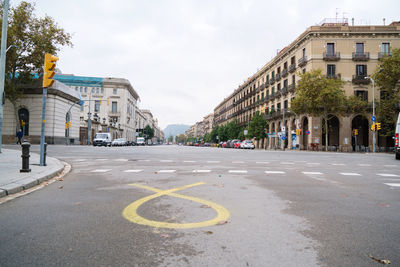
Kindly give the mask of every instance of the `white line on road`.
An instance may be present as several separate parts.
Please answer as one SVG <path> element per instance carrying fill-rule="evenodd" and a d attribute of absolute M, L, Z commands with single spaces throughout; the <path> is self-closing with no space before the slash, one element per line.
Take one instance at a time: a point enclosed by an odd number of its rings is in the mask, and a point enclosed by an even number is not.
<path fill-rule="evenodd" d="M 186 160 L 182 162 L 186 163 L 195 163 L 197 161 L 188 160 Z"/>
<path fill-rule="evenodd" d="M 124 159 L 120 158 L 122 159 L 116 159 L 113 161 L 124 162 L 128 161 L 128 159 Z"/>
<path fill-rule="evenodd" d="M 400 187 L 400 183 L 384 183 L 384 184 L 389 186 L 392 187 Z"/>
<path fill-rule="evenodd" d="M 371 164 L 356 164 L 359 166 L 368 167 L 366 166 L 371 166 Z"/>
<path fill-rule="evenodd" d="M 176 172 L 176 170 L 159 170 L 158 173 L 172 173 Z"/>
<path fill-rule="evenodd" d="M 232 161 L 233 164 L 242 164 L 246 162 L 243 161 Z"/>
<path fill-rule="evenodd" d="M 98 169 L 94 170 L 90 171 L 90 172 L 97 173 L 102 173 L 111 171 L 111 169 Z"/>
<path fill-rule="evenodd" d="M 247 173 L 247 170 L 229 170 L 229 173 Z"/>
<path fill-rule="evenodd" d="M 318 172 L 302 172 L 303 174 L 310 175 L 321 175 L 324 173 Z"/>
<path fill-rule="evenodd" d="M 285 172 L 283 171 L 265 171 L 266 174 L 285 174 Z"/>
<path fill-rule="evenodd" d="M 138 170 L 133 169 L 129 170 L 125 170 L 122 172 L 131 173 L 138 173 L 144 171 L 142 170 Z"/>
<path fill-rule="evenodd" d="M 138 162 L 150 162 L 150 160 L 138 160 Z"/>
<path fill-rule="evenodd" d="M 173 160 L 160 160 L 160 162 L 165 162 L 163 163 L 168 162 L 173 162 Z"/>
<path fill-rule="evenodd" d="M 78 159 L 74 160 L 74 162 L 82 162 L 86 160 L 84 159 Z"/>
<path fill-rule="evenodd" d="M 211 170 L 193 170 L 193 173 L 207 173 L 211 172 Z"/>
<path fill-rule="evenodd" d="M 337 166 L 345 166 L 345 164 L 341 163 L 333 163 L 330 165 Z"/>
<path fill-rule="evenodd" d="M 256 162 L 256 164 L 269 164 L 271 162 Z"/>
<path fill-rule="evenodd" d="M 385 177 L 400 177 L 400 175 L 393 174 L 379 173 L 381 174 L 377 174 L 377 175 Z"/>
<path fill-rule="evenodd" d="M 361 176 L 361 174 L 355 173 L 340 173 L 341 175 L 348 176 Z"/>
<path fill-rule="evenodd" d="M 292 162 L 280 162 L 280 164 L 285 165 L 293 165 L 296 163 Z"/>
<path fill-rule="evenodd" d="M 382 165 L 385 167 L 397 167 L 399 165 Z"/>
<path fill-rule="evenodd" d="M 106 161 L 108 159 L 95 159 L 98 161 Z"/>
<path fill-rule="evenodd" d="M 220 161 L 207 161 L 207 163 L 220 163 Z"/>
<path fill-rule="evenodd" d="M 305 163 L 308 165 L 320 165 L 322 163 Z"/>

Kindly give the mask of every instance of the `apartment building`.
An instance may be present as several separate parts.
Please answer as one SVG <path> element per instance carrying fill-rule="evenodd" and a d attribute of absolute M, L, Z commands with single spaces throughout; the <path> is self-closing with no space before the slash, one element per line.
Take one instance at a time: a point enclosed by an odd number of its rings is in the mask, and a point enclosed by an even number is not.
<path fill-rule="evenodd" d="M 135 113 L 139 96 L 127 79 L 117 78 L 105 78 L 70 75 L 58 74 L 53 78 L 65 84 L 80 94 L 82 99 L 86 101 L 80 108 L 80 117 L 79 140 L 81 144 L 88 144 L 88 128 L 91 128 L 91 139 L 98 132 L 108 132 L 112 133 L 113 138 L 125 138 L 129 141 L 136 141 Z"/>
<path fill-rule="evenodd" d="M 318 25 L 310 27 L 290 44 L 279 52 L 276 56 L 229 95 L 214 110 L 214 125 L 223 125 L 232 120 L 237 119 L 245 128 L 257 111 L 261 112 L 269 123 L 266 138 L 260 142 L 259 147 L 270 149 L 287 147 L 291 148 L 296 146 L 302 149 L 316 148 L 321 149 L 326 144 L 322 127 L 322 119 L 304 114 L 294 114 L 290 109 L 290 104 L 296 93 L 296 84 L 299 79 L 299 74 L 314 69 L 322 69 L 328 78 L 345 80 L 344 90 L 346 95 L 356 95 L 368 102 L 372 101 L 372 89 L 371 80 L 366 77 L 375 73 L 379 58 L 391 55 L 392 48 L 400 48 L 400 22 L 394 22 L 388 25 L 349 26 L 347 19 L 335 20 L 326 19 Z M 362 149 L 367 150 L 372 148 L 372 134 L 370 128 L 372 113 L 365 117 L 360 114 L 352 114 L 348 116 L 341 116 L 337 114 L 333 114 L 333 119 L 329 120 L 328 131 L 328 147 L 333 150 L 348 151 Z M 352 129 L 358 129 L 359 134 L 356 139 L 352 135 Z M 385 139 L 380 138 L 377 146 L 385 146 Z M 375 97 L 379 102 L 379 89 L 376 88 Z"/>
<path fill-rule="evenodd" d="M 206 134 L 210 133 L 212 131 L 214 120 L 214 115 L 215 114 L 211 113 L 207 115 L 206 115 L 201 122 L 197 122 L 188 129 L 185 133 L 186 136 L 196 137 L 202 137 Z"/>

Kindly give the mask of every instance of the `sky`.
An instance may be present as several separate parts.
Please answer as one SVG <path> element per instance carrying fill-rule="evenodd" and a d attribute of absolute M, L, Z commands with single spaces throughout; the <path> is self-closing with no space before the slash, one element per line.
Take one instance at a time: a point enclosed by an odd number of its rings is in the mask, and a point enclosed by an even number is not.
<path fill-rule="evenodd" d="M 227 0 L 78 0 L 42 0 L 27 2 L 36 3 L 36 15 L 41 18 L 45 15 L 53 17 L 59 26 L 72 35 L 73 47 L 61 47 L 57 67 L 65 74 L 72 74 L 80 76 L 127 78 L 140 96 L 139 108 L 150 109 L 162 129 L 171 124 L 193 124 L 212 112 L 219 103 L 248 78 L 275 56 L 277 52 L 292 42 L 309 27 L 318 24 L 325 18 L 353 18 L 356 25 L 383 25 L 383 17 L 389 23 L 400 20 L 400 0 L 383 0 L 379 2 L 368 0 L 339 0 L 335 1 L 307 0 L 297 1 Z M 22 1 L 10 0 L 11 7 Z"/>

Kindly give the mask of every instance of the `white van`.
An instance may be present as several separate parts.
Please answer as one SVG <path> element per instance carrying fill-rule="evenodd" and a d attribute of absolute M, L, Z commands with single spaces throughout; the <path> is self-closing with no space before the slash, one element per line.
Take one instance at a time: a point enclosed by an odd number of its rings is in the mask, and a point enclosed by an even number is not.
<path fill-rule="evenodd" d="M 112 140 L 111 134 L 109 133 L 96 133 L 96 134 L 93 141 L 93 146 L 111 146 Z"/>
<path fill-rule="evenodd" d="M 400 160 L 400 146 L 399 142 L 400 136 L 400 113 L 399 113 L 396 125 L 395 137 L 395 158 L 398 160 Z"/>
<path fill-rule="evenodd" d="M 145 143 L 145 138 L 143 137 L 137 137 L 137 142 L 136 140 L 137 145 L 143 145 L 144 147 Z"/>

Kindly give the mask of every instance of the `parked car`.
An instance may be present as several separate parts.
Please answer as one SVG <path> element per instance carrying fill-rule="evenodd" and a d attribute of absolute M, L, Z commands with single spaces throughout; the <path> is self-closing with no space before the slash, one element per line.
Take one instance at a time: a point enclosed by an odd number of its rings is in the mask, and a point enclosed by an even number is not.
<path fill-rule="evenodd" d="M 125 138 L 118 138 L 114 140 L 113 139 L 112 146 L 126 146 L 127 142 Z"/>
<path fill-rule="evenodd" d="M 400 136 L 400 113 L 399 113 L 396 125 L 395 138 L 395 158 L 398 160 L 400 160 L 400 146 L 399 142 Z"/>
<path fill-rule="evenodd" d="M 227 142 L 223 142 L 221 147 L 224 148 L 226 148 Z"/>
<path fill-rule="evenodd" d="M 137 142 L 136 140 L 137 145 L 141 145 L 144 146 L 145 144 L 145 138 L 143 137 L 137 137 Z"/>
<path fill-rule="evenodd" d="M 249 140 L 245 140 L 241 142 L 240 148 L 243 149 L 254 149 L 255 147 L 254 143 L 252 142 L 254 141 Z"/>
<path fill-rule="evenodd" d="M 241 142 L 242 141 L 238 140 L 234 143 L 234 148 L 236 149 L 240 149 Z"/>
<path fill-rule="evenodd" d="M 229 144 L 229 148 L 235 148 L 235 143 L 236 143 L 241 140 L 236 139 L 232 139 L 234 140 L 231 140 Z"/>
<path fill-rule="evenodd" d="M 222 146 L 224 142 L 223 143 L 222 141 L 218 143 L 218 146 L 219 148 L 222 147 Z"/>
<path fill-rule="evenodd" d="M 93 146 L 111 146 L 112 142 L 112 138 L 110 133 L 96 133 L 96 134 L 93 140 Z"/>

